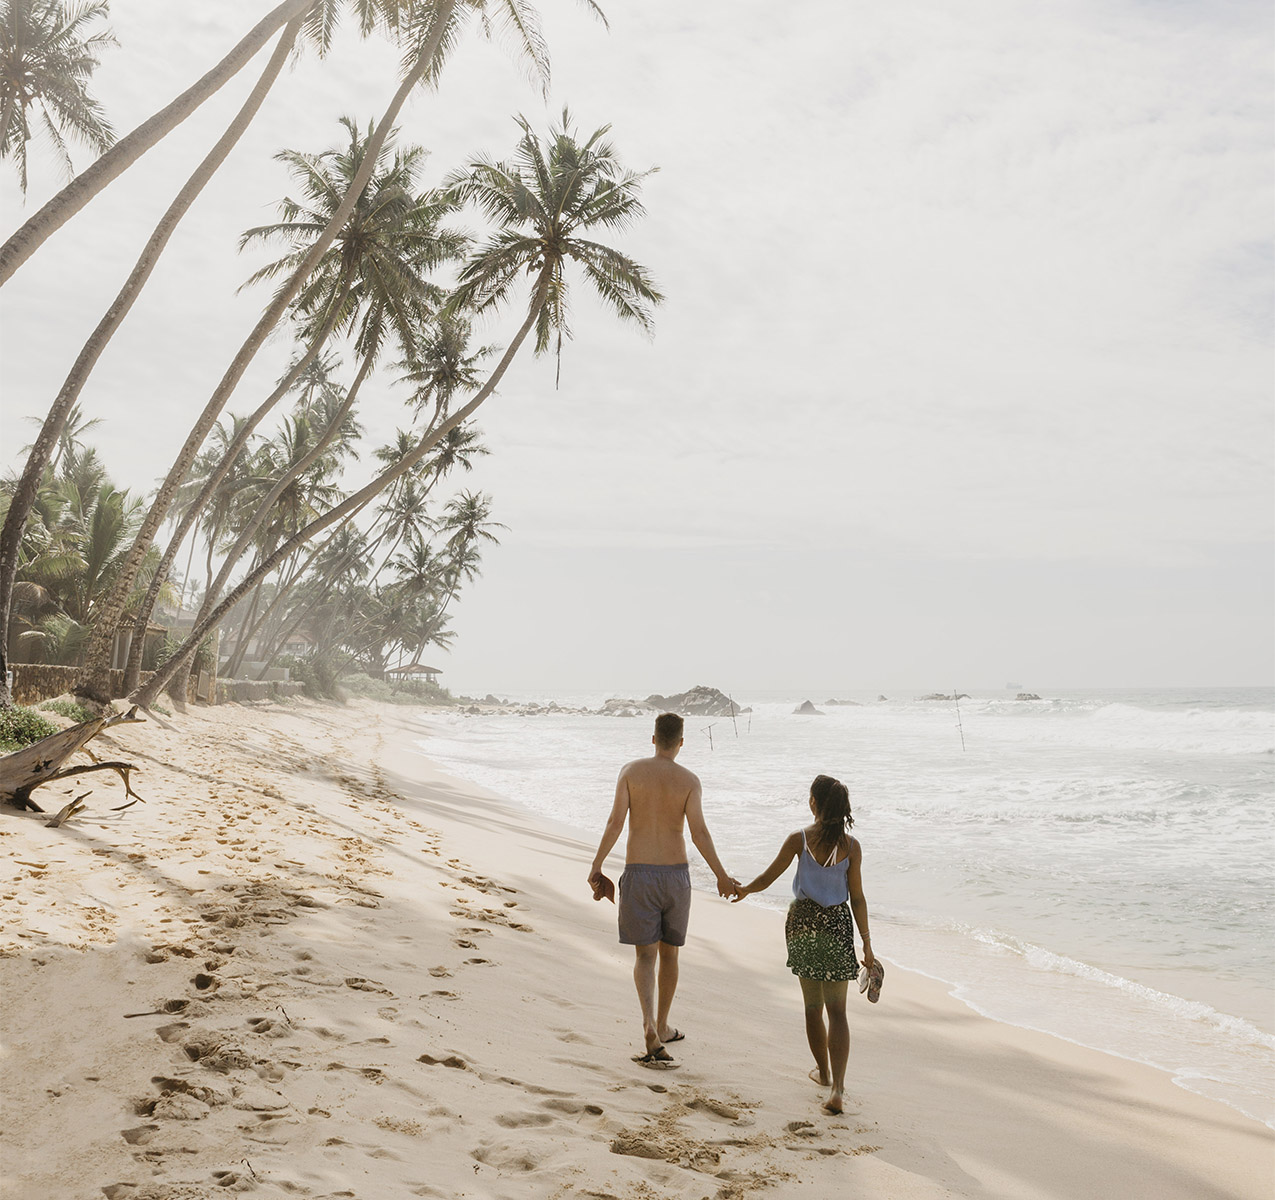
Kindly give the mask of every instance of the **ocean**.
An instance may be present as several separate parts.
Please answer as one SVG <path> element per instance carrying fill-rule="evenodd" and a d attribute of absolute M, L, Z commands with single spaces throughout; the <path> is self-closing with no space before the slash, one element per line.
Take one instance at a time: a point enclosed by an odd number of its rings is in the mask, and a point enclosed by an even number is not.
<path fill-rule="evenodd" d="M 823 695 L 735 693 L 752 712 L 735 718 L 688 718 L 681 762 L 701 777 L 709 827 L 727 870 L 746 881 L 768 865 L 786 834 L 806 823 L 809 782 L 819 773 L 835 774 L 850 790 L 876 953 L 884 960 L 946 982 L 954 995 L 980 1014 L 1164 1069 L 1181 1085 L 1275 1126 L 1275 688 L 1044 692 L 1040 701 L 1017 701 L 1012 692 L 975 694 L 959 703 L 832 692 L 856 705 L 826 706 Z M 611 803 L 618 766 L 650 752 L 650 719 L 574 715 L 478 716 L 432 713 L 423 717 L 422 751 L 444 768 L 597 839 Z M 597 708 L 606 695 L 512 695 L 513 700 Z M 747 903 L 787 906 L 790 876 Z M 695 885 L 712 890 L 712 876 L 692 850 Z M 813 699 L 822 715 L 795 715 L 794 707 Z"/>

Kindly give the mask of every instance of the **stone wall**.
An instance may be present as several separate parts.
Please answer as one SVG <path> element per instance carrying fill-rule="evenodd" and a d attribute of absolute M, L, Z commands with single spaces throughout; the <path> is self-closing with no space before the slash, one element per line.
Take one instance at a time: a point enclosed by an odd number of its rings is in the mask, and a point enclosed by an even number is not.
<path fill-rule="evenodd" d="M 218 680 L 216 686 L 216 703 L 265 701 L 278 700 L 304 693 L 305 685 L 299 682 L 238 680 L 230 680 Z"/>
<path fill-rule="evenodd" d="M 13 678 L 13 697 L 15 704 L 26 706 L 33 705 L 69 692 L 79 672 L 79 667 L 38 664 L 12 664 Z M 122 697 L 124 671 L 114 669 L 110 674 L 110 684 L 113 697 Z M 188 689 L 188 702 L 194 702 L 196 679 L 192 676 Z M 152 672 L 143 672 L 139 678 L 143 683 L 152 676 Z"/>

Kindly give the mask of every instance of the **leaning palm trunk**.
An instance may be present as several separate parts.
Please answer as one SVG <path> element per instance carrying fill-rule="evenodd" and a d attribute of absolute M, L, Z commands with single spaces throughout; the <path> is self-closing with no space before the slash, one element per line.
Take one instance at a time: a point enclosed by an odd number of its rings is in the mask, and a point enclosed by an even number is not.
<path fill-rule="evenodd" d="M 292 553 L 318 533 L 341 520 L 363 505 L 412 468 L 452 429 L 466 421 L 493 392 L 537 320 L 546 302 L 552 279 L 552 265 L 546 265 L 541 271 L 526 318 L 486 382 L 468 403 L 441 423 L 428 429 L 414 448 L 393 466 L 344 501 L 310 523 L 263 560 L 202 620 L 164 668 L 151 677 L 133 697 L 137 704 L 148 709 L 182 665 L 192 657 L 202 640 L 244 596 Z"/>
<path fill-rule="evenodd" d="M 174 200 L 152 234 L 120 292 L 80 352 L 44 422 L 13 495 L 0 538 L 0 629 L 7 629 L 18 562 L 18 548 L 45 469 L 63 433 L 68 418 L 103 351 L 133 306 L 180 221 L 246 130 L 283 69 L 302 24 L 297 17 L 287 26 L 258 82 L 229 127 Z M 6 687 L 0 694 L 0 707 L 8 707 L 11 701 Z M 6 661 L 0 660 L 0 681 L 5 677 Z M 156 595 L 163 577 L 155 580 Z"/>
<path fill-rule="evenodd" d="M 103 189 L 195 111 L 248 64 L 275 32 L 313 7 L 317 0 L 285 0 L 264 17 L 219 63 L 191 87 L 118 142 L 62 189 L 0 247 L 0 286 L 40 247 L 41 244 Z"/>
<path fill-rule="evenodd" d="M 331 542 L 370 502 L 370 498 L 364 504 L 349 512 L 310 553 L 305 560 L 278 589 L 266 609 L 258 619 L 253 634 L 265 628 L 281 605 L 305 577 L 306 573 Z M 316 599 L 302 605 L 302 619 L 329 594 L 331 587 L 329 583 Z M 273 633 L 269 635 L 274 644 L 267 665 L 271 664 L 280 651 L 287 638 L 279 639 Z M 291 634 L 300 621 L 288 627 L 287 636 Z M 287 623 L 289 616 L 283 618 L 281 623 Z"/>
<path fill-rule="evenodd" d="M 329 581 L 314 599 L 299 606 L 300 612 L 273 638 L 273 644 L 267 654 L 263 655 L 261 660 L 262 664 L 257 677 L 258 682 L 264 681 L 269 671 L 292 636 L 300 627 L 318 605 L 322 603 L 335 585 L 335 581 Z"/>
<path fill-rule="evenodd" d="M 288 485 L 298 478 L 318 460 L 338 434 L 341 426 L 352 408 L 362 384 L 373 366 L 373 357 L 367 354 L 343 402 L 319 441 L 303 458 L 284 472 L 271 491 L 258 507 L 251 520 L 223 561 L 217 579 L 208 587 L 196 620 L 196 624 L 211 610 L 225 585 L 234 567 L 252 542 L 253 538 Z M 175 690 L 178 695 L 185 695 L 184 685 L 190 670 L 189 662 L 175 677 Z M 125 679 L 125 693 L 137 685 L 140 674 L 140 654 L 138 678 Z M 241 655 L 235 662 L 231 673 L 237 673 L 241 660 Z"/>
<path fill-rule="evenodd" d="M 170 571 L 183 541 L 243 452 L 257 427 L 291 389 L 322 349 L 338 321 L 348 293 L 348 283 L 338 291 L 323 323 L 300 360 L 295 363 L 285 377 L 237 431 L 216 469 L 210 474 L 199 494 L 183 514 L 158 566 L 155 575 L 138 611 L 127 663 L 124 685 L 125 695 L 137 685 L 141 668 L 142 642 L 161 589 Z M 206 590 L 205 603 L 214 590 L 210 582 Z M 211 580 L 211 553 L 208 579 Z"/>
<path fill-rule="evenodd" d="M 101 704 L 109 701 L 109 660 L 114 631 L 124 610 L 125 601 L 144 556 L 167 513 L 200 448 L 251 361 L 346 222 L 373 173 L 384 141 L 410 93 L 427 75 L 453 16 L 456 0 L 439 0 L 431 15 L 430 30 L 418 59 L 396 92 L 369 139 L 364 158 L 341 203 L 325 229 L 251 332 L 208 402 L 169 471 L 132 545 L 112 594 L 103 605 L 98 624 L 94 628 L 86 658 L 86 666 L 73 687 L 75 694 Z"/>
<path fill-rule="evenodd" d="M 303 458 L 284 472 L 271 491 L 261 503 L 249 523 L 225 558 L 218 575 L 205 598 L 204 609 L 210 609 L 226 583 L 233 568 L 251 543 L 257 531 L 289 484 L 302 475 L 317 462 L 340 431 L 340 427 L 351 410 L 361 387 L 373 365 L 372 357 L 366 356 L 342 404 L 335 414 L 320 440 Z"/>
<path fill-rule="evenodd" d="M 232 678 L 237 675 L 249 644 L 251 632 L 255 625 L 256 614 L 260 605 L 261 591 L 265 581 L 264 576 L 256 584 L 249 609 L 241 623 L 235 645 L 228 660 L 227 675 Z M 192 660 L 188 660 L 183 667 L 176 672 L 169 687 L 170 694 L 185 695 L 185 688 L 177 686 L 179 680 L 183 683 L 188 678 Z"/>

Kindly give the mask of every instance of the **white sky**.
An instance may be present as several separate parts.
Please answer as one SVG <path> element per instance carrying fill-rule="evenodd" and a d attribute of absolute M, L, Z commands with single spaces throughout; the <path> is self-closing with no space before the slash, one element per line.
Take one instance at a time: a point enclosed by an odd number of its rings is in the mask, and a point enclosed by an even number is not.
<path fill-rule="evenodd" d="M 464 483 L 491 491 L 506 533 L 457 611 L 455 651 L 429 654 L 456 690 L 680 690 L 694 684 L 825 692 L 901 687 L 1090 686 L 1269 683 L 1275 675 L 1272 450 L 1272 30 L 1264 2 L 903 1 L 803 0 L 777 8 L 759 0 L 608 0 L 609 34 L 571 0 L 542 0 L 555 77 L 547 104 L 505 52 L 470 36 L 436 92 L 414 100 L 401 138 L 428 146 L 436 178 L 481 150 L 502 156 L 514 145 L 516 112 L 544 127 L 567 103 L 584 128 L 607 122 L 628 165 L 661 167 L 647 187 L 648 220 L 615 240 L 651 269 L 668 297 L 651 342 L 604 314 L 580 287 L 559 392 L 550 361 L 520 360 L 480 419 L 492 456 Z M 393 91 L 395 55 L 385 46 L 348 39 L 322 64 L 309 57 L 282 79 L 250 133 L 192 212 L 83 395 L 85 410 L 106 420 L 93 436 L 118 481 L 142 489 L 158 479 L 264 302 L 264 293 L 233 294 L 253 266 L 233 249 L 240 230 L 266 220 L 291 183 L 270 156 L 282 146 L 314 152 L 338 141 L 337 116 L 374 117 Z M 0 294 L 6 466 L 33 432 L 18 417 L 43 412 L 158 216 L 249 88 L 257 63 L 44 246 Z M 121 43 L 100 68 L 95 89 L 123 133 L 195 78 L 270 6 L 267 0 L 113 0 L 112 24 Z M 36 152 L 25 211 L 9 171 L 0 184 L 6 230 L 59 184 L 53 159 Z M 375 442 L 405 418 L 387 378 L 364 389 L 361 416 Z M 283 341 L 261 357 L 230 407 L 249 409 L 283 368 Z M 481 331 L 487 341 L 507 338 L 514 314 Z"/>

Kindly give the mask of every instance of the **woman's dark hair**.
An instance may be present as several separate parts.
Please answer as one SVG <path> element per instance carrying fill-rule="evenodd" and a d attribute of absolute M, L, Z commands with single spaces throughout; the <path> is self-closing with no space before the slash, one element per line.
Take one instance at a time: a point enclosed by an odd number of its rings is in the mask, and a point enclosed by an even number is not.
<path fill-rule="evenodd" d="M 845 784 L 831 776 L 818 775 L 811 786 L 811 796 L 814 801 L 816 818 L 820 828 L 819 841 L 829 846 L 838 843 L 848 832 L 853 823 L 848 790 Z"/>

